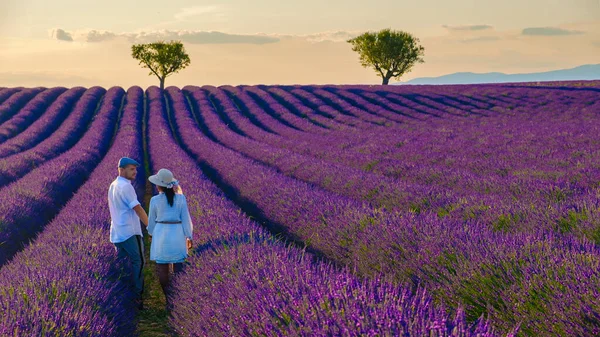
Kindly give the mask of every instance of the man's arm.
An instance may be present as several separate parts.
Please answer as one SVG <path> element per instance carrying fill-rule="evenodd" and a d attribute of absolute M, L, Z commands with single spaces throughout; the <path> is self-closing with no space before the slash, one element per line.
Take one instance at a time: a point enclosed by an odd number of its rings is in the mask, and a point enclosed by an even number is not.
<path fill-rule="evenodd" d="M 148 218 L 147 214 L 141 205 L 137 204 L 133 209 L 137 214 L 140 219 L 145 226 L 148 226 Z"/>
<path fill-rule="evenodd" d="M 120 193 L 121 197 L 127 206 L 135 211 L 142 222 L 146 226 L 148 226 L 148 217 L 145 211 L 140 204 L 137 198 L 134 187 L 130 184 L 126 184 L 123 188 Z"/>

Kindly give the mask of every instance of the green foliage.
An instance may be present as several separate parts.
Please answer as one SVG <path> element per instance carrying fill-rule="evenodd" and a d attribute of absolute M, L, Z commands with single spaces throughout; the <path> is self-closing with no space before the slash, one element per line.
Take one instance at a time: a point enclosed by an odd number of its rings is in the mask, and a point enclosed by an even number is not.
<path fill-rule="evenodd" d="M 427 198 L 422 198 L 422 199 L 414 201 L 411 202 L 409 206 L 409 212 L 417 214 L 417 215 L 422 213 L 425 210 L 429 209 L 431 206 L 431 201 Z"/>
<path fill-rule="evenodd" d="M 378 187 L 376 187 L 374 188 L 369 190 L 365 197 L 365 199 L 369 201 L 373 201 L 374 199 L 379 193 L 380 192 Z"/>
<path fill-rule="evenodd" d="M 465 311 L 468 321 L 473 322 L 483 315 L 489 315 L 490 308 L 497 313 L 504 313 L 505 317 L 502 318 L 509 322 L 513 322 L 514 318 L 508 308 L 511 304 L 504 301 L 505 297 L 501 295 L 506 293 L 515 282 L 520 282 L 523 276 L 517 261 L 504 261 L 494 265 L 483 265 L 467 279 L 462 282 L 457 290 L 458 302 L 465 304 Z"/>
<path fill-rule="evenodd" d="M 380 161 L 379 159 L 376 159 L 364 165 L 363 165 L 362 169 L 367 172 L 369 172 L 373 171 L 373 170 Z"/>
<path fill-rule="evenodd" d="M 482 205 L 478 205 L 466 206 L 463 211 L 463 219 L 465 220 L 474 219 L 478 218 L 491 208 L 491 207 L 492 206 L 480 204 Z"/>
<path fill-rule="evenodd" d="M 450 204 L 443 207 L 439 207 L 436 212 L 438 217 L 441 218 L 445 217 L 449 215 L 455 210 L 457 209 L 458 205 Z"/>
<path fill-rule="evenodd" d="M 160 41 L 152 43 L 135 45 L 132 46 L 132 57 L 139 61 L 139 64 L 146 68 L 150 69 L 149 75 L 155 74 L 159 79 L 161 89 L 164 89 L 164 82 L 166 77 L 186 67 L 190 64 L 190 59 L 184 48 L 183 44 L 179 41 L 172 41 L 168 42 Z"/>
<path fill-rule="evenodd" d="M 557 226 L 559 231 L 563 234 L 571 232 L 578 228 L 581 222 L 587 220 L 588 218 L 587 214 L 586 214 L 585 210 L 578 212 L 574 210 L 569 210 L 567 217 L 560 217 L 557 221 Z"/>
<path fill-rule="evenodd" d="M 558 187 L 553 187 L 548 193 L 548 198 L 550 202 L 556 203 L 560 203 L 566 201 L 568 198 L 567 192 Z"/>
<path fill-rule="evenodd" d="M 512 227 L 520 222 L 524 219 L 524 215 L 517 213 L 512 214 L 503 214 L 499 215 L 497 219 L 492 223 L 492 227 L 494 231 L 501 231 L 508 232 Z"/>
<path fill-rule="evenodd" d="M 424 48 L 419 43 L 419 39 L 407 32 L 384 29 L 378 32 L 368 32 L 347 41 L 352 44 L 352 50 L 358 52 L 360 56 L 360 60 L 363 67 L 372 67 L 382 77 L 384 85 L 388 84 L 390 78 L 398 78 L 411 70 L 415 63 L 423 63 Z"/>

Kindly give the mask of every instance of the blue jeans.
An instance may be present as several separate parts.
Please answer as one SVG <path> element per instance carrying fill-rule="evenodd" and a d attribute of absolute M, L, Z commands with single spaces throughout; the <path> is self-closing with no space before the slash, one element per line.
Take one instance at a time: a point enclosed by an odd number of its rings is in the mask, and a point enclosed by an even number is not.
<path fill-rule="evenodd" d="M 114 244 L 120 259 L 128 257 L 131 263 L 131 276 L 135 289 L 136 294 L 141 300 L 144 287 L 143 272 L 143 268 L 145 263 L 144 252 L 144 246 L 142 238 L 140 235 L 135 235 L 122 242 Z"/>

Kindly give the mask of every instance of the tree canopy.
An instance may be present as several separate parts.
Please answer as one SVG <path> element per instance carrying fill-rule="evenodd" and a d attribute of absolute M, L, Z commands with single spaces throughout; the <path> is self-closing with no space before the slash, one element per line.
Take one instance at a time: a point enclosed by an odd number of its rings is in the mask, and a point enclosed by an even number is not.
<path fill-rule="evenodd" d="M 407 32 L 384 29 L 378 32 L 367 32 L 346 42 L 352 43 L 352 50 L 358 52 L 360 56 L 360 60 L 363 67 L 372 67 L 383 79 L 382 84 L 387 85 L 391 78 L 398 78 L 411 70 L 415 63 L 423 63 L 424 49 L 419 43 L 419 39 Z"/>
<path fill-rule="evenodd" d="M 152 43 L 132 45 L 132 57 L 139 60 L 139 64 L 146 68 L 150 69 L 149 75 L 155 74 L 160 79 L 160 88 L 164 90 L 164 84 L 166 77 L 184 68 L 190 64 L 190 59 L 184 48 L 183 44 L 179 41 L 172 41 L 168 42 L 161 41 Z"/>

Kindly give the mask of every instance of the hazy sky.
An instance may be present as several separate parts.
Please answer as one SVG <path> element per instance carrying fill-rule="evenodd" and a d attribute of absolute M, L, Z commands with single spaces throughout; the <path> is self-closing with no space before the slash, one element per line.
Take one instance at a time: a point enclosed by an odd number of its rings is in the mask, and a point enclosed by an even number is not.
<path fill-rule="evenodd" d="M 374 71 L 360 67 L 357 55 L 346 40 L 363 32 L 389 28 L 407 31 L 419 37 L 425 49 L 425 63 L 416 65 L 402 80 L 425 76 L 436 76 L 459 71 L 485 72 L 498 71 L 509 73 L 544 71 L 600 62 L 600 0 L 508 0 L 500 1 L 478 0 L 369 0 L 288 1 L 263 0 L 195 1 L 191 0 L 101 1 L 79 0 L 0 0 L 0 86 L 103 85 L 146 86 L 157 82 L 129 56 L 131 44 L 159 40 L 179 39 L 184 43 L 192 61 L 191 66 L 167 79 L 167 85 L 211 84 L 376 83 L 381 82 Z"/>

